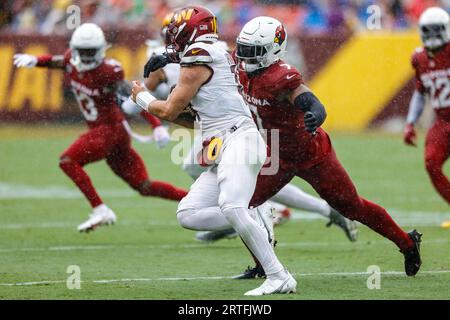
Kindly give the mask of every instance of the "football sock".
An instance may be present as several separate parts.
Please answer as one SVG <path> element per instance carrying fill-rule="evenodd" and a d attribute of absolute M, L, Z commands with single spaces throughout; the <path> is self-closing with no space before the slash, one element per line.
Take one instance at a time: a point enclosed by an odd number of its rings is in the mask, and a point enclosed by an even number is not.
<path fill-rule="evenodd" d="M 157 196 L 163 198 L 172 200 L 179 201 L 187 195 L 187 191 L 183 189 L 178 188 L 168 183 L 160 181 L 153 181 L 145 187 L 140 189 L 139 191 L 142 195 L 147 196 Z"/>
<path fill-rule="evenodd" d="M 403 252 L 411 248 L 414 244 L 409 235 L 398 226 L 384 208 L 372 202 L 362 198 L 360 198 L 362 203 L 362 208 L 351 213 L 351 217 L 347 216 L 345 217 L 361 222 L 376 232 L 394 242 L 399 248 Z"/>
<path fill-rule="evenodd" d="M 289 207 L 302 210 L 318 213 L 327 218 L 330 216 L 330 207 L 326 201 L 322 199 L 315 197 L 304 192 L 293 184 L 288 184 L 280 190 L 272 199 L 277 202 L 281 203 Z"/>
<path fill-rule="evenodd" d="M 65 173 L 78 187 L 85 196 L 90 203 L 93 209 L 103 203 L 92 184 L 92 183 L 89 177 L 83 169 L 81 165 L 76 162 L 68 160 L 70 161 L 64 161 L 60 163 L 60 167 Z"/>
<path fill-rule="evenodd" d="M 246 208 L 233 208 L 231 209 L 227 209 L 223 211 L 224 215 L 226 218 L 237 232 L 246 245 L 260 262 L 268 278 L 273 278 L 280 277 L 285 275 L 284 269 L 274 252 L 272 245 L 269 243 L 266 230 L 253 219 Z"/>

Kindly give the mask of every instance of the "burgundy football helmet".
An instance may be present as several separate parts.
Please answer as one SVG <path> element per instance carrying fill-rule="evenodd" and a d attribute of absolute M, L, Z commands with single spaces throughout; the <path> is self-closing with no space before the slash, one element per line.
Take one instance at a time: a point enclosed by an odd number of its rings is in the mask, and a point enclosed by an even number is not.
<path fill-rule="evenodd" d="M 179 62 L 181 58 L 181 55 L 190 44 L 200 41 L 206 42 L 210 41 L 213 42 L 218 39 L 217 26 L 217 20 L 214 14 L 208 9 L 201 6 L 188 6 L 180 9 L 176 10 L 169 25 L 167 30 L 168 44 L 166 47 L 167 52 L 170 58 L 174 62 Z"/>

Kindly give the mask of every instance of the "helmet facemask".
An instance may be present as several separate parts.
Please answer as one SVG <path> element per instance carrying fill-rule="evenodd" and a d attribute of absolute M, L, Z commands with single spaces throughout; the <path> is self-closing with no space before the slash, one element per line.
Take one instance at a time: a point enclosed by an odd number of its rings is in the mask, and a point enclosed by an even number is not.
<path fill-rule="evenodd" d="M 243 71 L 251 73 L 268 66 L 268 62 L 267 55 L 268 57 L 268 52 L 271 48 L 271 44 L 263 45 L 255 45 L 242 43 L 237 40 L 237 45 L 236 56 L 238 59 L 238 68 Z"/>
<path fill-rule="evenodd" d="M 88 71 L 94 69 L 99 66 L 102 62 L 105 56 L 105 52 L 106 48 L 105 47 L 97 48 L 82 48 L 72 47 L 72 63 L 76 68 L 78 72 Z"/>
<path fill-rule="evenodd" d="M 427 49 L 434 50 L 438 49 L 444 45 L 449 42 L 446 26 L 443 24 L 429 24 L 425 25 L 421 25 L 420 30 L 421 38 L 424 45 Z"/>

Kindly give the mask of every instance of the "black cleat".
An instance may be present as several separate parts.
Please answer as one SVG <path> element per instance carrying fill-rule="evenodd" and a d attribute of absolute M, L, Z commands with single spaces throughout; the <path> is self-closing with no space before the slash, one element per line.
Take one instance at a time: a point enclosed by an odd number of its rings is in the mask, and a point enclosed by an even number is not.
<path fill-rule="evenodd" d="M 413 240 L 414 244 L 413 248 L 410 249 L 403 253 L 405 258 L 405 271 L 408 276 L 415 276 L 420 268 L 422 263 L 420 253 L 420 247 L 422 234 L 418 232 L 418 231 L 414 229 L 408 233 L 409 237 Z"/>
<path fill-rule="evenodd" d="M 262 266 L 259 265 L 252 268 L 249 266 L 248 267 L 244 272 L 243 274 L 233 277 L 233 279 L 241 279 L 239 280 L 246 279 L 251 279 L 262 278 L 266 278 L 266 275 L 262 267 Z"/>

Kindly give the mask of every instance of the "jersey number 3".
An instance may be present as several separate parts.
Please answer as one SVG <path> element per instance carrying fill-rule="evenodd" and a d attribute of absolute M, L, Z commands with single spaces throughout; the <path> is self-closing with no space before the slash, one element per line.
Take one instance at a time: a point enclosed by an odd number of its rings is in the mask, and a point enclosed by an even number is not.
<path fill-rule="evenodd" d="M 98 115 L 98 111 L 95 105 L 95 103 L 93 99 L 84 93 L 78 92 L 75 95 L 79 105 L 80 109 L 84 116 L 87 121 L 93 121 L 97 120 Z"/>

